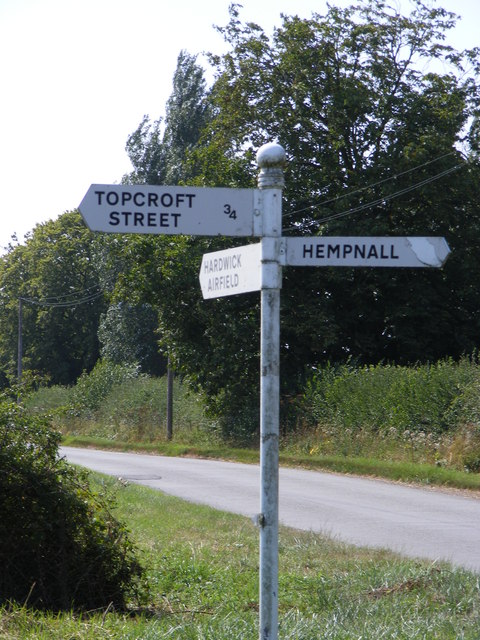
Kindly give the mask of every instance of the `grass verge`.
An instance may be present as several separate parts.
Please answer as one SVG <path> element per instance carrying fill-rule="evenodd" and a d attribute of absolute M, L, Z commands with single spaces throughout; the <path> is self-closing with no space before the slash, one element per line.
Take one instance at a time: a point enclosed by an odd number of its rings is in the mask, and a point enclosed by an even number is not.
<path fill-rule="evenodd" d="M 249 519 L 190 504 L 143 487 L 102 479 L 105 483 L 114 484 L 118 499 L 118 515 L 128 523 L 132 537 L 139 546 L 148 570 L 150 593 L 148 606 L 127 615 L 108 610 L 77 617 L 70 614 L 51 615 L 32 612 L 26 607 L 11 607 L 0 609 L 0 638 L 7 640 L 63 640 L 67 638 L 78 640 L 108 639 L 135 640 L 179 639 L 184 640 L 252 640 L 258 638 L 258 533 Z M 280 536 L 279 619 L 281 640 L 355 640 L 403 639 L 408 640 L 478 640 L 480 625 L 480 599 L 478 576 L 446 565 L 403 559 L 388 552 L 353 548 L 318 535 L 281 528 Z"/>
<path fill-rule="evenodd" d="M 315 470 L 321 470 L 382 478 L 394 481 L 469 490 L 480 491 L 480 474 L 463 472 L 432 465 L 407 462 L 386 461 L 359 457 L 355 457 L 289 454 L 280 452 L 280 464 L 284 466 L 299 467 Z M 189 445 L 174 443 L 127 443 L 83 436 L 65 436 L 62 443 L 69 446 L 91 447 L 122 451 L 135 451 L 170 456 L 184 456 L 220 459 L 254 464 L 259 462 L 259 454 L 257 449 L 241 449 L 204 445 Z"/>

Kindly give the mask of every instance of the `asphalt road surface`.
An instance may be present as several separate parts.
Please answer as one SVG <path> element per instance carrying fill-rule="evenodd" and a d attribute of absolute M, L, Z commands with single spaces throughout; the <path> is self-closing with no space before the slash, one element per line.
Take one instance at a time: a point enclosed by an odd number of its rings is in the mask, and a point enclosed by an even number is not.
<path fill-rule="evenodd" d="M 357 545 L 389 549 L 406 556 L 447 561 L 480 573 L 480 499 L 429 489 L 420 489 L 388 482 L 320 472 L 280 468 L 280 523 L 294 528 L 322 533 L 336 539 Z M 81 449 L 64 447 L 60 451 L 70 462 L 133 482 L 151 487 L 192 502 L 205 504 L 218 509 L 253 517 L 258 513 L 260 500 L 260 475 L 258 466 L 218 461 L 184 458 L 177 458 Z"/>

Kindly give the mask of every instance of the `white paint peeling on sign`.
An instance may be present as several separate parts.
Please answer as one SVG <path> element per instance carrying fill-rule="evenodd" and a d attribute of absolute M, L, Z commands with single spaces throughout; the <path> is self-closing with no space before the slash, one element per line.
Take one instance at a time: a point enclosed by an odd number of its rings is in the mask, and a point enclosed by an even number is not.
<path fill-rule="evenodd" d="M 407 240 L 418 261 L 429 267 L 436 267 L 443 264 L 449 252 L 448 246 L 443 238 L 413 237 L 408 237 Z M 443 240 L 443 242 L 439 242 L 439 240 Z"/>

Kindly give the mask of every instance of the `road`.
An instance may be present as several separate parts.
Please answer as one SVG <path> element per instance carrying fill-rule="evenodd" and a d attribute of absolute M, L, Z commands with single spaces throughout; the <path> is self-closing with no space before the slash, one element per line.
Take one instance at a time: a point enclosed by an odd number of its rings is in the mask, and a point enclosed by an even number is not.
<path fill-rule="evenodd" d="M 406 556 L 448 561 L 455 565 L 480 572 L 480 500 L 437 490 L 416 488 L 383 481 L 305 470 L 280 468 L 280 523 L 290 527 L 322 533 L 354 545 L 389 549 Z M 205 504 L 218 509 L 253 517 L 259 512 L 260 476 L 258 466 L 219 461 L 184 458 L 177 458 L 81 449 L 64 447 L 61 452 L 69 461 L 91 469 L 150 487 L 192 502 Z"/>

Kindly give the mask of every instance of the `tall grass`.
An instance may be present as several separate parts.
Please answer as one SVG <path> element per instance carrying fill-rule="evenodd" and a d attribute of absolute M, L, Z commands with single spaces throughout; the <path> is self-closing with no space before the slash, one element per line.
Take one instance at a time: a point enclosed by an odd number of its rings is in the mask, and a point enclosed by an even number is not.
<path fill-rule="evenodd" d="M 312 376 L 298 405 L 296 432 L 285 437 L 284 445 L 288 450 L 317 455 L 321 454 L 372 457 L 385 460 L 399 460 L 431 463 L 475 472 L 480 470 L 480 369 L 475 359 L 465 358 L 459 362 L 447 361 L 411 367 L 382 365 L 359 367 L 344 366 L 322 368 Z"/>
<path fill-rule="evenodd" d="M 50 414 L 54 427 L 66 435 L 87 436 L 118 442 L 133 443 L 164 442 L 167 438 L 167 377 L 154 378 L 138 373 L 135 367 L 102 362 L 90 374 L 82 376 L 74 387 L 68 388 L 61 387 L 41 388 L 25 398 L 24 403 L 27 409 L 33 412 Z M 216 424 L 207 418 L 201 396 L 191 393 L 179 379 L 174 379 L 173 391 L 174 440 L 178 443 L 203 443 L 216 441 L 217 433 Z"/>

